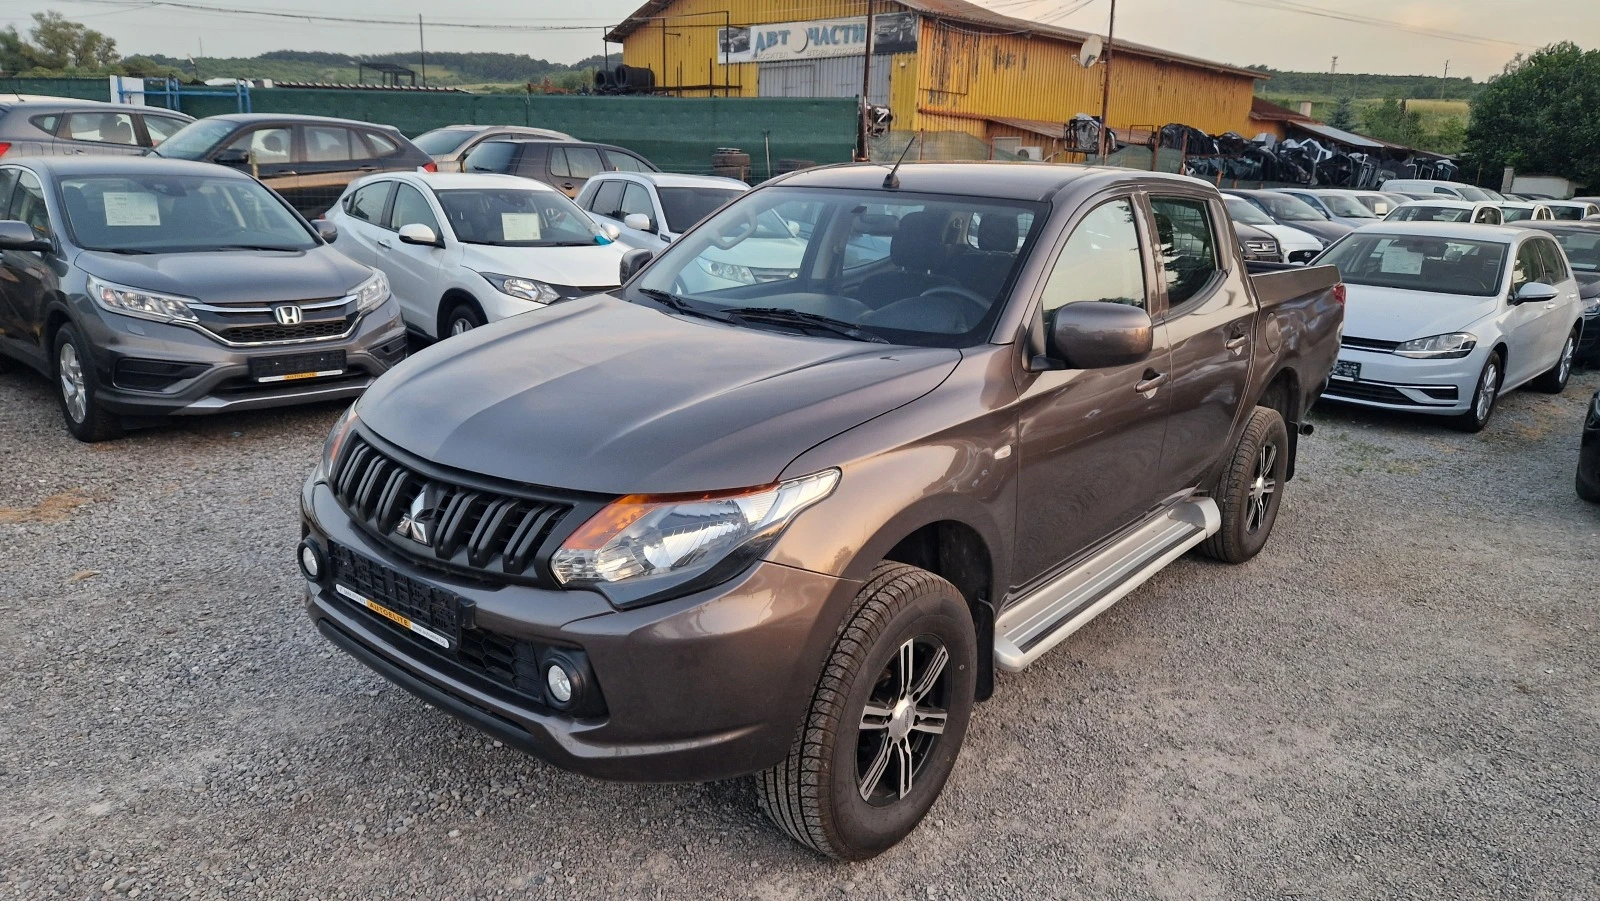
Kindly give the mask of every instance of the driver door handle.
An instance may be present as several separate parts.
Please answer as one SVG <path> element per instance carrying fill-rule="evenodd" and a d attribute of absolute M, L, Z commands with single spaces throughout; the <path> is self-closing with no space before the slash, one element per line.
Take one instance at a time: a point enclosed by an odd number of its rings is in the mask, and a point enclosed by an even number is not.
<path fill-rule="evenodd" d="M 382 239 L 378 239 L 374 242 L 377 246 L 386 250 L 391 248 L 391 244 L 386 240 Z"/>
<path fill-rule="evenodd" d="M 1169 378 L 1167 373 L 1158 373 L 1151 369 L 1147 369 L 1144 374 L 1144 378 L 1134 386 L 1137 393 L 1144 394 L 1152 392 L 1167 383 Z"/>
<path fill-rule="evenodd" d="M 1237 351 L 1243 349 L 1249 341 L 1246 336 L 1238 336 L 1230 339 L 1225 342 L 1224 347 L 1230 351 Z"/>

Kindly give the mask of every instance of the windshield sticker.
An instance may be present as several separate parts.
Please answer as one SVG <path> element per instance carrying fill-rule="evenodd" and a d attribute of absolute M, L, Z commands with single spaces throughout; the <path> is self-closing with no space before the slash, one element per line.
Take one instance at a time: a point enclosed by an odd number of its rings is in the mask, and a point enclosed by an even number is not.
<path fill-rule="evenodd" d="M 158 199 L 154 194 L 129 192 L 108 192 L 103 195 L 106 225 L 112 227 L 140 227 L 161 226 Z"/>
<path fill-rule="evenodd" d="M 537 213 L 519 213 L 503 212 L 501 215 L 502 239 L 509 242 L 536 241 L 541 240 L 541 216 Z"/>
<path fill-rule="evenodd" d="M 1383 251 L 1381 271 L 1387 274 L 1416 275 L 1420 274 L 1423 268 L 1424 254 L 1412 252 L 1404 248 L 1391 246 Z"/>

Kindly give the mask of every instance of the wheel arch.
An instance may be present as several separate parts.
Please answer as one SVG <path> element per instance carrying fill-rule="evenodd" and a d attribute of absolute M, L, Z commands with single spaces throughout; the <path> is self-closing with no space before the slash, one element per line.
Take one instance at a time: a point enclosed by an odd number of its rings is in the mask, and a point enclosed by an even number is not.
<path fill-rule="evenodd" d="M 1301 422 L 1306 412 L 1300 376 L 1297 370 L 1287 365 L 1280 368 L 1267 383 L 1254 405 L 1276 410 L 1283 419 L 1286 426 L 1289 444 L 1285 475 L 1285 481 L 1293 479 L 1295 473 Z M 1248 422 L 1248 410 L 1244 421 Z"/>
<path fill-rule="evenodd" d="M 482 305 L 473 294 L 463 288 L 451 287 L 445 291 L 440 300 L 436 316 L 435 327 L 435 337 L 441 340 L 447 337 L 446 321 L 449 314 L 456 306 L 464 303 L 469 304 L 477 310 L 480 318 L 486 319 Z"/>

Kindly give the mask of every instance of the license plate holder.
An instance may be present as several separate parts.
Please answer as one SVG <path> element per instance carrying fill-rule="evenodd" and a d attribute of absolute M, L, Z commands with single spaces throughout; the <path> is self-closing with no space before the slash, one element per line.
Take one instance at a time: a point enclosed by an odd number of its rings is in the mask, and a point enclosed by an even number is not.
<path fill-rule="evenodd" d="M 341 375 L 346 372 L 347 364 L 345 350 L 253 357 L 249 360 L 250 378 L 260 384 L 270 384 Z"/>
<path fill-rule="evenodd" d="M 1346 381 L 1360 381 L 1361 363 L 1355 361 L 1337 360 L 1334 365 L 1331 378 Z"/>

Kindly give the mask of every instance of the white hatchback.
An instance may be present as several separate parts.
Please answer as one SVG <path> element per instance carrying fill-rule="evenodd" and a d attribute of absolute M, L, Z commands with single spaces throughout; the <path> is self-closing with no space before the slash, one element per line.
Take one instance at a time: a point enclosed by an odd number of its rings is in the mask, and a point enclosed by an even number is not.
<path fill-rule="evenodd" d="M 1582 312 L 1578 285 L 1562 248 L 1544 231 L 1464 223 L 1388 222 L 1363 228 L 1338 241 L 1314 262 L 1338 266 L 1348 291 L 1341 349 L 1324 397 L 1329 400 L 1427 414 L 1453 416 L 1459 427 L 1474 432 L 1486 426 L 1499 395 L 1524 384 L 1557 394 L 1566 387 L 1581 329 Z"/>
<path fill-rule="evenodd" d="M 352 183 L 326 217 L 339 231 L 336 247 L 355 260 L 385 272 L 409 329 L 430 338 L 447 337 L 493 321 L 568 299 L 617 288 L 624 247 L 614 242 L 615 234 L 595 222 L 558 190 L 539 182 L 506 175 L 419 173 L 374 174 Z"/>

